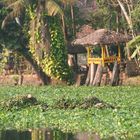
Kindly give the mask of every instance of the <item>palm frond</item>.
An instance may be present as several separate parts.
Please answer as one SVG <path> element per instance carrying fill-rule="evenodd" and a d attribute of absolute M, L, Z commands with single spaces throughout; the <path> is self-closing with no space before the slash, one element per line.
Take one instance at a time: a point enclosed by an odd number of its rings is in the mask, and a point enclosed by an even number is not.
<path fill-rule="evenodd" d="M 2 28 L 3 29 L 6 25 L 7 23 L 8 25 L 8 22 L 16 17 L 18 17 L 21 13 L 24 7 L 23 2 L 22 4 L 22 0 L 16 0 L 15 2 L 7 6 L 8 9 L 12 9 L 12 10 L 5 18 L 2 23 L 1 29 Z"/>
<path fill-rule="evenodd" d="M 140 35 L 138 36 L 137 36 L 127 43 L 127 46 L 130 48 L 136 48 L 137 45 L 140 45 Z"/>
<path fill-rule="evenodd" d="M 14 18 L 16 13 L 14 12 L 12 12 L 6 16 L 2 23 L 1 28 L 4 29 L 4 28 L 8 23 L 12 18 L 13 20 L 13 16 Z"/>
<path fill-rule="evenodd" d="M 23 2 L 22 4 L 23 0 L 16 0 L 16 1 L 12 3 L 7 6 L 8 9 L 17 9 L 17 7 L 19 7 L 23 6 Z"/>
<path fill-rule="evenodd" d="M 127 43 L 127 46 L 130 48 L 135 49 L 132 55 L 131 54 L 131 58 L 135 58 L 136 56 L 140 56 L 140 35 L 138 36 L 137 36 Z"/>
<path fill-rule="evenodd" d="M 140 47 L 139 45 L 134 51 L 132 55 L 131 54 L 131 58 L 135 58 L 138 54 L 139 56 Z"/>
<path fill-rule="evenodd" d="M 63 12 L 61 8 L 56 2 L 52 0 L 48 0 L 45 5 L 45 7 L 47 10 L 49 16 L 54 16 L 59 13 L 61 15 L 63 15 Z"/>
<path fill-rule="evenodd" d="M 3 3 L 6 7 L 7 6 L 11 4 L 16 2 L 18 0 L 3 0 L 2 4 Z"/>

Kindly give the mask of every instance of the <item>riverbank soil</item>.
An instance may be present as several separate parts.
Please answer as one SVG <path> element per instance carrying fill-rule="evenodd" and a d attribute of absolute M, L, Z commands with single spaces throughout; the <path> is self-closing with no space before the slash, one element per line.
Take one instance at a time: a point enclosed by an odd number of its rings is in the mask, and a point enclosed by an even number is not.
<path fill-rule="evenodd" d="M 0 78 L 0 85 L 21 85 L 19 84 L 24 85 L 42 85 L 42 82 L 41 81 L 36 74 L 32 74 L 28 75 L 30 74 L 26 75 L 28 74 L 24 75 L 21 77 L 20 75 L 1 75 Z M 129 77 L 124 74 L 123 74 L 120 76 L 120 80 L 121 84 L 119 85 L 126 85 L 139 86 L 140 84 L 140 76 L 137 76 Z M 54 85 L 63 85 L 64 83 L 58 80 L 51 80 L 51 84 Z M 102 82 L 103 84 L 100 85 L 104 85 L 103 79 Z M 22 82 L 21 83 L 21 79 L 22 77 Z"/>

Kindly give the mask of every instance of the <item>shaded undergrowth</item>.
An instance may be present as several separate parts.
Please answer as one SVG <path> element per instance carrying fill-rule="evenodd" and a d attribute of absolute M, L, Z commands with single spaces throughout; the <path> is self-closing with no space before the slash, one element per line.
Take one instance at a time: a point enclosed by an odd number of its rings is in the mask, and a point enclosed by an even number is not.
<path fill-rule="evenodd" d="M 48 104 L 37 100 L 38 99 L 30 94 L 26 94 L 28 95 L 20 95 L 12 97 L 8 99 L 6 99 L 0 102 L 1 109 L 7 110 L 11 110 L 16 109 L 16 110 L 28 107 L 35 106 L 40 106 L 44 111 L 50 108 L 55 109 L 73 109 L 78 108 L 83 109 L 94 108 L 92 107 L 101 109 L 104 108 L 110 108 L 114 109 L 115 107 L 112 105 L 105 102 L 94 96 L 93 96 L 80 100 L 73 98 L 68 98 L 63 96 L 59 98 L 56 99 L 53 104 L 49 106 Z"/>
<path fill-rule="evenodd" d="M 18 110 L 26 108 L 35 106 L 39 106 L 43 109 L 47 109 L 48 108 L 47 104 L 42 103 L 38 101 L 36 97 L 34 97 L 30 94 L 26 94 L 28 95 L 20 95 L 12 97 L 8 99 L 6 99 L 0 102 L 1 109 L 4 110 L 10 111 L 11 110 Z"/>
<path fill-rule="evenodd" d="M 95 108 L 101 108 L 99 109 L 106 108 L 110 108 L 114 109 L 115 108 L 114 106 L 109 104 L 94 96 L 90 96 L 92 97 L 85 98 L 81 100 L 75 99 L 76 98 L 71 99 L 71 98 L 62 97 L 57 100 L 52 107 L 54 108 L 63 109 L 76 109 L 74 108 L 86 109 L 94 107 Z"/>

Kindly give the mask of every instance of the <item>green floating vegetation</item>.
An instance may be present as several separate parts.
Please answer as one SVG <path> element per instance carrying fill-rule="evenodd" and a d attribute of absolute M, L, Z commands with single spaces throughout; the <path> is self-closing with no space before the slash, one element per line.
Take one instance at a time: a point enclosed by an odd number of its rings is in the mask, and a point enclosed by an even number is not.
<path fill-rule="evenodd" d="M 80 87 L 76 88 L 73 86 L 69 86 L 64 87 L 58 86 L 27 87 L 9 87 L 0 87 L 0 103 L 7 101 L 7 105 L 9 101 L 11 103 L 5 107 L 0 106 L 0 130 L 7 129 L 14 129 L 23 130 L 37 128 L 57 128 L 65 132 L 70 132 L 74 133 L 79 132 L 94 132 L 98 134 L 103 138 L 115 136 L 120 138 L 131 137 L 135 136 L 140 135 L 140 87 L 128 87 L 130 86 L 122 87 Z M 33 102 L 26 102 L 28 106 L 22 106 L 25 105 L 20 103 L 20 108 L 11 107 L 13 109 L 5 109 L 11 106 L 15 106 L 9 99 L 16 101 L 16 107 L 19 103 L 14 97 L 28 97 L 29 92 L 36 101 L 32 103 Z M 96 105 L 103 105 L 103 107 L 96 107 Z M 45 110 L 43 105 L 47 105 L 46 106 Z M 84 105 L 82 104 L 87 104 L 83 107 L 80 107 Z M 66 103 L 66 107 L 65 108 L 64 103 Z M 23 98 L 20 99 L 23 100 Z"/>
<path fill-rule="evenodd" d="M 37 99 L 30 94 L 22 96 L 16 96 L 12 97 L 7 100 L 7 99 L 0 102 L 0 105 L 2 109 L 10 110 L 13 109 L 21 109 L 29 106 L 36 105 L 37 105 Z"/>
<path fill-rule="evenodd" d="M 58 99 L 58 101 L 56 101 L 56 102 L 52 107 L 52 108 L 65 109 L 73 109 L 77 108 L 84 109 L 92 108 L 93 107 L 102 109 L 100 108 L 110 108 L 115 109 L 115 107 L 111 106 L 113 105 L 108 104 L 101 100 L 96 97 L 93 96 L 92 98 L 92 96 L 84 99 L 83 100 L 79 100 L 75 98 L 74 100 L 74 98 L 72 99 L 67 98 L 63 96 L 62 98 Z"/>
<path fill-rule="evenodd" d="M 99 108 L 110 108 L 114 109 L 116 108 L 100 100 L 96 97 L 93 96 L 93 97 L 86 98 L 82 100 L 74 99 L 70 99 L 65 97 L 61 97 L 57 99 L 53 105 L 49 106 L 48 107 L 47 103 L 38 102 L 37 99 L 30 94 L 27 95 L 21 95 L 15 96 L 6 100 L 1 101 L 0 104 L 1 108 L 7 110 L 22 109 L 26 107 L 29 107 L 37 105 L 38 106 L 39 104 L 41 108 L 45 111 L 52 108 L 55 109 L 70 109 L 81 108 L 86 109 L 94 107 Z"/>

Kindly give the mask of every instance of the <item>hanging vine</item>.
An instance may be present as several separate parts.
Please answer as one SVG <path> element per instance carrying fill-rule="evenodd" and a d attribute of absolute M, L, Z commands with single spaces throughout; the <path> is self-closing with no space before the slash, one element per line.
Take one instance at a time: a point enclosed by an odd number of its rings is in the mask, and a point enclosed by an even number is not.
<path fill-rule="evenodd" d="M 66 80 L 67 81 L 71 79 L 70 77 L 72 77 L 71 74 L 72 74 L 70 69 L 67 63 L 67 53 L 65 45 L 64 38 L 61 27 L 59 23 L 57 18 L 53 18 L 53 19 L 49 21 L 49 29 L 51 37 L 51 45 L 50 52 L 47 57 L 43 60 L 44 69 L 47 74 L 54 78 L 62 80 Z"/>
<path fill-rule="evenodd" d="M 30 51 L 34 59 L 47 75 L 54 79 L 64 80 L 69 82 L 71 81 L 72 73 L 67 63 L 67 53 L 65 45 L 64 36 L 59 22 L 59 18 L 55 17 L 47 17 L 47 28 L 44 22 L 45 21 L 43 17 L 42 19 L 43 13 L 34 14 L 36 11 L 31 8 L 29 8 L 29 12 L 28 10 L 29 16 L 33 18 L 31 18 L 29 35 L 30 35 L 29 46 Z M 50 38 L 48 38 L 48 33 L 49 31 Z M 48 27 L 49 30 L 47 30 Z"/>

